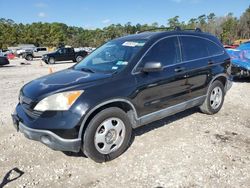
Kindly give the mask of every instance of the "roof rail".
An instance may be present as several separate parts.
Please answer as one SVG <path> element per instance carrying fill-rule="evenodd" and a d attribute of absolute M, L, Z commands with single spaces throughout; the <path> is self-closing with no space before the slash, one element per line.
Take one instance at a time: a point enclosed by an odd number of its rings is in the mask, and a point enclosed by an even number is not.
<path fill-rule="evenodd" d="M 173 29 L 176 31 L 181 31 L 182 30 L 180 26 L 177 26 Z"/>
<path fill-rule="evenodd" d="M 158 27 L 160 28 L 155 28 L 141 31 L 137 31 L 136 34 L 142 33 L 145 32 L 153 31 L 160 30 L 170 30 L 174 28 L 171 27 Z"/>
<path fill-rule="evenodd" d="M 202 30 L 201 29 L 197 27 L 198 28 L 192 29 L 184 29 L 184 31 L 189 31 L 202 32 Z"/>
<path fill-rule="evenodd" d="M 182 30 L 181 27 L 177 26 L 176 27 L 172 28 L 174 27 L 164 27 L 149 29 L 150 30 L 137 31 L 136 34 L 142 33 L 145 32 L 153 31 L 160 30 L 169 30 L 182 31 L 190 31 L 201 32 L 203 31 L 199 28 L 191 29 L 184 29 Z"/>

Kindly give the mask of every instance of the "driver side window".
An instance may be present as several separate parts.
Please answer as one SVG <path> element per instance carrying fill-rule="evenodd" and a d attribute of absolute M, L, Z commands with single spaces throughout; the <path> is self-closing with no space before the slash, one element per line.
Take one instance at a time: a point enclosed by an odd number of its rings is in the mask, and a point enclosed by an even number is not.
<path fill-rule="evenodd" d="M 162 40 L 161 40 L 154 45 L 144 57 L 142 61 L 142 67 L 145 63 L 150 62 L 158 62 L 162 63 L 162 67 L 167 66 L 181 62 L 178 38 L 176 37 L 170 37 Z"/>

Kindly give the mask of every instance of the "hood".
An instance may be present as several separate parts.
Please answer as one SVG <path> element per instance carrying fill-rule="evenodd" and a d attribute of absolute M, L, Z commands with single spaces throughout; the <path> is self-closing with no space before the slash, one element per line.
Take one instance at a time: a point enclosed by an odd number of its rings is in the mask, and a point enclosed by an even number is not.
<path fill-rule="evenodd" d="M 95 81 L 111 77 L 111 74 L 95 73 L 89 73 L 77 70 L 71 69 L 65 69 L 67 70 L 60 71 L 37 79 L 30 82 L 23 87 L 21 91 L 23 95 L 34 100 L 39 100 L 44 97 L 50 94 L 55 93 L 62 92 L 62 91 L 78 89 L 83 89 Z"/>

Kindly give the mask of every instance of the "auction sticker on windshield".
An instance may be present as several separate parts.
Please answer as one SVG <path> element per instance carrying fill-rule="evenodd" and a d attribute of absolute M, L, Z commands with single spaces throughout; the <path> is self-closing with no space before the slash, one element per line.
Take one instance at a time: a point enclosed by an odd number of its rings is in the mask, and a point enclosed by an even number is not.
<path fill-rule="evenodd" d="M 145 42 L 135 42 L 131 41 L 127 41 L 122 44 L 124 46 L 131 47 L 144 46 Z"/>
<path fill-rule="evenodd" d="M 128 65 L 128 62 L 126 61 L 119 61 L 115 64 L 118 65 Z"/>

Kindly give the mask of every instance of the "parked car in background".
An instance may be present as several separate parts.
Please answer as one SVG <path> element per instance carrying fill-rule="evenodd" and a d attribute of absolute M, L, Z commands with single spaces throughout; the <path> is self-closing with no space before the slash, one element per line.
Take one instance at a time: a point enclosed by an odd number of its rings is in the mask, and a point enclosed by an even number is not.
<path fill-rule="evenodd" d="M 0 56 L 0 66 L 8 65 L 9 63 L 8 59 L 6 59 L 8 58 L 4 56 Z"/>
<path fill-rule="evenodd" d="M 15 54 L 13 53 L 9 53 L 5 56 L 9 59 L 14 59 L 15 58 Z"/>
<path fill-rule="evenodd" d="M 48 53 L 48 48 L 44 47 L 38 47 L 34 49 L 32 50 L 34 51 L 25 52 L 23 55 L 25 59 L 29 61 L 33 60 L 33 58 L 39 58 Z"/>
<path fill-rule="evenodd" d="M 244 42 L 246 43 L 242 43 L 238 48 L 234 49 L 227 49 L 227 51 L 231 58 L 232 64 L 232 74 L 237 77 L 241 78 L 242 77 L 250 77 L 250 42 Z"/>
<path fill-rule="evenodd" d="M 184 31 L 177 29 L 173 31 L 153 32 L 145 32 L 140 34 L 130 35 L 112 40 L 103 45 L 90 54 L 79 63 L 68 69 L 54 73 L 27 83 L 20 91 L 19 102 L 13 115 L 13 123 L 17 130 L 24 134 L 27 138 L 38 141 L 55 150 L 78 152 L 82 150 L 84 154 L 97 162 L 109 161 L 121 155 L 129 147 L 132 131 L 136 128 L 196 106 L 204 113 L 211 115 L 221 111 L 226 93 L 231 86 L 231 64 L 229 56 L 218 39 L 214 36 L 203 32 L 199 29 L 192 31 Z M 63 49 L 46 56 L 47 62 L 52 56 L 54 64 L 55 55 L 63 54 L 63 50 L 71 50 L 73 60 L 77 58 L 72 49 Z"/>
<path fill-rule="evenodd" d="M 30 53 L 35 49 L 33 48 L 21 48 L 23 49 L 16 50 L 16 56 L 20 58 L 20 57 L 24 58 L 26 53 Z"/>
<path fill-rule="evenodd" d="M 239 47 L 239 45 L 235 45 L 233 44 L 231 45 L 224 45 L 224 48 L 227 49 L 234 49 L 238 47 Z"/>
<path fill-rule="evenodd" d="M 85 58 L 88 54 L 88 52 L 84 51 L 75 51 L 74 48 L 70 47 L 64 47 L 60 48 L 54 52 L 43 55 L 42 58 L 43 61 L 48 64 L 53 64 L 58 61 L 68 61 L 79 62 Z"/>
<path fill-rule="evenodd" d="M 6 49 L 2 49 L 1 51 L 0 49 L 0 54 L 1 52 L 2 56 L 8 56 L 6 55 L 11 54 L 14 53 L 10 50 Z"/>

